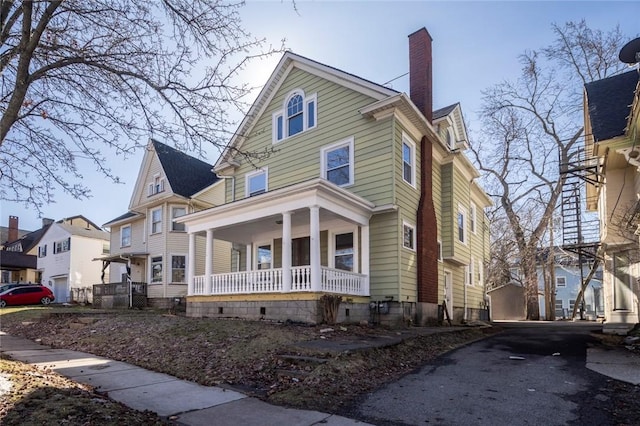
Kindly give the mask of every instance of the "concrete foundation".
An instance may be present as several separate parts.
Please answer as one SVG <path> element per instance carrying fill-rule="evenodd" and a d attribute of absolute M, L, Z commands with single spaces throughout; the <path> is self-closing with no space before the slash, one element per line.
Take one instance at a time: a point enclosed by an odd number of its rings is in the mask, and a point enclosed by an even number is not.
<path fill-rule="evenodd" d="M 322 322 L 322 313 L 320 309 L 318 300 L 272 300 L 250 301 L 225 301 L 197 302 L 187 300 L 187 316 L 192 317 L 223 318 L 238 318 L 254 320 L 289 321 L 313 324 L 318 324 Z M 358 323 L 369 320 L 369 305 L 364 303 L 354 303 L 342 302 L 338 307 L 337 323 Z"/>

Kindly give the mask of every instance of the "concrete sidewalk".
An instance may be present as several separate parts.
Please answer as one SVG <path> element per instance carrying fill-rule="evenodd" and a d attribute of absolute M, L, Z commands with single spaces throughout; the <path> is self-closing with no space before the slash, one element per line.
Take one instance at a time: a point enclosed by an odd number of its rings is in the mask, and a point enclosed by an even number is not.
<path fill-rule="evenodd" d="M 52 370 L 77 382 L 91 385 L 98 391 L 117 401 L 137 410 L 150 410 L 165 418 L 176 416 L 176 421 L 184 425 L 194 426 L 215 424 L 220 426 L 253 425 L 267 426 L 274 425 L 310 426 L 319 424 L 333 426 L 366 425 L 365 423 L 339 416 L 313 411 L 293 409 L 270 405 L 258 399 L 248 397 L 241 393 L 216 387 L 208 387 L 160 373 L 147 370 L 127 363 L 115 361 L 86 353 L 62 349 L 52 349 L 29 340 L 8 335 L 0 330 L 0 351 L 8 355 L 15 360 Z"/>

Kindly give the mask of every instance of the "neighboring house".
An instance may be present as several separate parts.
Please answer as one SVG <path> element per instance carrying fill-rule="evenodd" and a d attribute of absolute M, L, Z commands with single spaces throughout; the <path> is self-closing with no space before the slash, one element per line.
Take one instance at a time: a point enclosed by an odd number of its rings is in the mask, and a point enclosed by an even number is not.
<path fill-rule="evenodd" d="M 588 276 L 591 269 L 591 263 L 583 263 L 581 273 L 577 254 L 560 250 L 556 252 L 553 277 L 555 281 L 553 288 L 554 292 L 555 319 L 572 319 L 574 307 L 584 279 Z M 602 286 L 602 269 L 600 265 L 585 288 L 583 302 L 579 305 L 575 319 L 593 320 L 604 315 L 604 298 Z M 540 290 L 539 298 L 540 316 L 549 319 L 546 314 L 545 303 L 546 296 L 544 282 L 546 273 L 549 280 L 552 275 L 547 271 L 547 267 L 537 266 L 539 288 Z"/>
<path fill-rule="evenodd" d="M 41 283 L 41 274 L 38 270 L 37 265 L 38 244 L 43 235 L 54 220 L 48 219 L 42 219 L 42 228 L 32 232 L 28 232 L 21 235 L 18 226 L 18 217 L 14 216 L 10 216 L 9 221 L 9 230 L 7 234 L 8 241 L 3 246 L 0 257 L 1 283 L 16 283 L 20 282 L 27 283 Z"/>
<path fill-rule="evenodd" d="M 640 211 L 640 104 L 639 73 L 637 69 L 632 71 L 586 84 L 584 95 L 584 114 L 587 152 L 592 155 L 600 166 L 600 173 L 595 177 L 598 181 L 587 186 L 587 209 L 599 212 L 600 234 L 604 264 L 603 282 L 605 301 L 605 314 L 604 332 L 625 333 L 640 321 L 638 305 L 640 268 L 639 233 Z"/>
<path fill-rule="evenodd" d="M 101 269 L 92 259 L 109 253 L 109 234 L 85 217 L 79 215 L 60 220 L 50 224 L 40 239 L 37 249 L 37 266 L 42 278 L 42 284 L 49 286 L 54 294 L 56 303 L 73 302 L 92 303 L 92 286 L 100 281 Z"/>
<path fill-rule="evenodd" d="M 204 268 L 190 261 L 187 267 L 188 282 L 187 315 L 199 317 L 234 317 L 315 322 L 323 321 L 323 295 L 342 296 L 337 321 L 350 322 L 373 319 L 387 323 L 436 322 L 446 300 L 447 313 L 456 321 L 485 317 L 484 268 L 489 252 L 488 222 L 483 210 L 491 201 L 476 182 L 478 172 L 463 152 L 469 142 L 459 104 L 432 112 L 431 37 L 424 28 L 409 36 L 411 95 L 407 95 L 290 52 L 285 53 L 214 168 L 225 186 L 226 202 L 220 206 L 187 215 L 175 221 L 187 227 L 190 259 L 205 256 Z M 212 260 L 215 255 L 214 239 L 233 243 L 232 273 L 218 270 Z M 196 237 L 207 237 L 204 251 L 195 245 Z M 271 153 L 257 159 L 240 153 Z"/>
<path fill-rule="evenodd" d="M 587 277 L 591 269 L 591 263 L 583 263 L 581 276 L 578 255 L 556 247 L 553 262 L 553 276 L 549 270 L 547 254 L 549 249 L 538 250 L 537 261 L 538 300 L 541 318 L 551 319 L 546 310 L 547 296 L 545 290 L 545 280 L 552 280 L 550 301 L 555 307 L 555 320 L 572 319 L 573 310 L 582 285 L 583 279 Z M 491 320 L 522 320 L 526 319 L 525 308 L 525 294 L 522 274 L 518 265 L 514 264 L 505 273 L 503 282 L 495 283 L 489 283 L 487 292 L 490 300 Z M 583 303 L 577 312 L 576 319 L 594 320 L 604 314 L 604 303 L 602 287 L 602 268 L 599 267 L 585 289 Z"/>
<path fill-rule="evenodd" d="M 188 237 L 183 224 L 173 222 L 177 217 L 224 203 L 224 182 L 216 177 L 212 170 L 213 166 L 179 151 L 155 140 L 151 140 L 147 147 L 132 194 L 128 212 L 102 225 L 111 229 L 111 252 L 109 256 L 101 257 L 104 267 L 110 266 L 110 272 L 113 282 L 132 281 L 138 283 L 147 283 L 147 300 L 152 306 L 169 307 L 174 300 L 187 295 L 186 267 L 189 261 Z M 228 272 L 231 267 L 231 249 L 228 243 L 216 242 L 215 267 Z M 193 259 L 198 264 L 204 264 L 203 254 L 200 259 Z M 198 242 L 204 249 L 204 240 Z"/>

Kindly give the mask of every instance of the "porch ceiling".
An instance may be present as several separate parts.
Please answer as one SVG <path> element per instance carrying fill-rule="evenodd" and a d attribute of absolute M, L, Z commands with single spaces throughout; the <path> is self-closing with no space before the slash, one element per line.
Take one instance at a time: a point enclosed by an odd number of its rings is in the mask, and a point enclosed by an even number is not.
<path fill-rule="evenodd" d="M 176 222 L 185 223 L 188 233 L 200 233 L 209 229 L 214 229 L 214 238 L 238 242 L 252 242 L 252 235 L 281 231 L 282 213 L 291 212 L 292 228 L 308 226 L 310 218 L 309 207 L 316 206 L 320 207 L 320 222 L 325 223 L 338 220 L 354 224 L 367 225 L 374 209 L 375 205 L 367 200 L 334 185 L 323 179 L 314 180 L 269 192 L 253 197 L 240 200 L 177 218 Z"/>
<path fill-rule="evenodd" d="M 274 215 L 254 220 L 226 226 L 214 229 L 214 239 L 247 244 L 254 242 L 259 236 L 263 236 L 271 234 L 276 235 L 281 235 L 282 231 L 282 214 Z M 291 225 L 294 236 L 301 232 L 305 235 L 309 233 L 310 213 L 308 209 L 299 209 L 291 212 Z M 320 209 L 320 221 L 321 225 L 335 224 L 345 219 L 340 216 L 328 210 Z"/>

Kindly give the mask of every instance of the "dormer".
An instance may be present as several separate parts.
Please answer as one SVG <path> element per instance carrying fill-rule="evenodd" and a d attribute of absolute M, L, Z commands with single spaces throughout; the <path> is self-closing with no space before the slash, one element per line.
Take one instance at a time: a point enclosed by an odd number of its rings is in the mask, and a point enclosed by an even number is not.
<path fill-rule="evenodd" d="M 442 108 L 433 112 L 433 124 L 437 132 L 450 151 L 454 152 L 459 150 L 463 151 L 469 149 L 469 141 L 460 105 L 461 104 L 457 103 L 452 105 Z"/>

